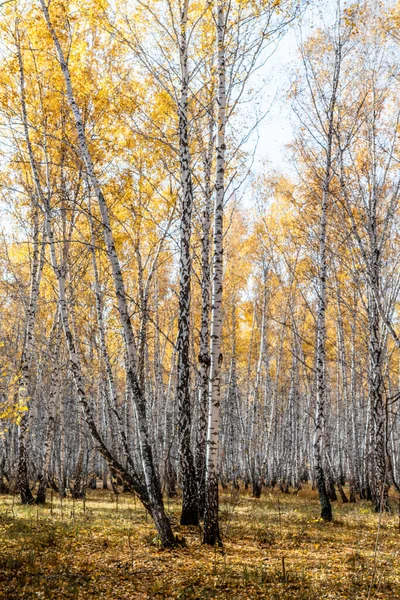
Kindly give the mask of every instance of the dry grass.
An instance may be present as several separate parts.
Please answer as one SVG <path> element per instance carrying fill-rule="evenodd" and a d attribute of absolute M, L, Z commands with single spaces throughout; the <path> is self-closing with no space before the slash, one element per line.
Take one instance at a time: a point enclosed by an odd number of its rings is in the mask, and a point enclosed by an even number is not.
<path fill-rule="evenodd" d="M 296 495 L 264 492 L 260 500 L 251 499 L 244 491 L 237 497 L 229 492 L 222 494 L 221 521 L 224 538 L 223 551 L 201 546 L 199 529 L 178 527 L 179 503 L 170 503 L 168 507 L 176 532 L 185 537 L 187 547 L 167 551 L 159 550 L 152 525 L 139 504 L 129 495 L 120 495 L 117 503 L 111 492 L 97 491 L 89 493 L 86 503 L 55 500 L 45 507 L 22 507 L 10 496 L 0 496 L 0 600 L 55 599 L 177 599 L 215 599 L 243 600 L 259 598 L 296 600 L 349 599 L 400 599 L 400 524 L 398 512 L 382 516 L 375 572 L 374 576 L 374 553 L 378 521 L 369 504 L 343 505 L 337 503 L 334 510 L 335 520 L 331 525 L 318 520 L 319 510 L 315 494 L 307 489 Z"/>

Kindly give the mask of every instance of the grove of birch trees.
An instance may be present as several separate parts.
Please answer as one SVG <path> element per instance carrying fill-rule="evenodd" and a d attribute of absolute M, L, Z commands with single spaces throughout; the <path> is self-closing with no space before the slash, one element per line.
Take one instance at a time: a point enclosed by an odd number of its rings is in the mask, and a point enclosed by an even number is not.
<path fill-rule="evenodd" d="M 149 513 L 163 547 L 178 543 L 164 501 L 178 495 L 182 500 L 181 525 L 202 525 L 204 544 L 221 544 L 218 514 L 218 489 L 247 488 L 258 499 L 265 488 L 277 487 L 290 494 L 309 484 L 318 491 L 322 519 L 332 521 L 337 494 L 345 504 L 369 499 L 377 512 L 390 511 L 390 490 L 400 491 L 400 236 L 400 55 L 399 40 L 400 3 L 329 2 L 331 16 L 305 28 L 310 3 L 293 0 L 86 0 L 10 0 L 0 4 L 1 54 L 0 85 L 0 493 L 17 493 L 22 504 L 46 503 L 49 493 L 83 499 L 88 488 L 122 489 L 135 495 Z M 261 120 L 267 84 L 260 75 L 288 30 L 300 40 L 282 100 L 290 109 L 294 137 L 286 149 L 290 169 L 256 164 L 252 140 Z"/>

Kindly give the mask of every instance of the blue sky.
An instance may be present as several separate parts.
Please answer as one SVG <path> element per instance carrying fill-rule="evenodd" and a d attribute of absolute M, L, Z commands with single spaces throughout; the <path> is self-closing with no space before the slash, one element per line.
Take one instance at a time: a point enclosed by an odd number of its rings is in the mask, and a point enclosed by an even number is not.
<path fill-rule="evenodd" d="M 289 154 L 285 148 L 293 139 L 293 117 L 290 104 L 287 98 L 287 94 L 294 69 L 300 64 L 299 48 L 300 38 L 304 39 L 311 35 L 314 28 L 333 23 L 337 6 L 337 0 L 317 0 L 306 9 L 301 19 L 291 26 L 284 37 L 279 43 L 275 52 L 270 58 L 257 76 L 259 84 L 262 77 L 265 81 L 262 91 L 262 110 L 266 111 L 270 107 L 269 113 L 258 128 L 259 139 L 256 154 L 256 170 L 266 161 L 270 166 L 271 170 L 276 170 L 289 174 L 294 172 L 289 163 Z M 248 142 L 254 145 L 256 137 Z M 344 0 L 341 7 L 345 5 Z"/>
<path fill-rule="evenodd" d="M 259 126 L 258 131 L 259 139 L 257 151 L 257 162 L 261 163 L 266 160 L 270 164 L 272 169 L 287 171 L 290 168 L 285 147 L 293 138 L 291 119 L 291 108 L 286 96 L 290 79 L 290 73 L 298 59 L 298 46 L 296 33 L 292 28 L 279 44 L 277 49 L 264 68 L 267 84 L 263 100 L 266 110 L 271 106 L 269 113 Z"/>

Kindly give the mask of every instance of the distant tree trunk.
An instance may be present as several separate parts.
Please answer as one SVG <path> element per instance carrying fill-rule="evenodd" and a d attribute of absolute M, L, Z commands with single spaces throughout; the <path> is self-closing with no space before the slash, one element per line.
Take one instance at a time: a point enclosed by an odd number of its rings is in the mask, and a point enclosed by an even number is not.
<path fill-rule="evenodd" d="M 227 459 L 229 467 L 229 478 L 233 483 L 234 490 L 239 488 L 238 480 L 241 474 L 241 466 L 239 462 L 240 456 L 240 439 L 243 435 L 244 427 L 239 405 L 240 401 L 238 390 L 237 367 L 237 355 L 236 332 L 237 328 L 236 309 L 236 300 L 234 294 L 231 301 L 232 305 L 232 318 L 231 322 L 232 334 L 232 345 L 229 378 L 229 383 L 224 407 L 225 417 L 225 438 L 224 453 Z"/>
<path fill-rule="evenodd" d="M 174 445 L 174 436 L 173 432 L 174 416 L 174 412 L 171 400 L 172 392 L 171 394 L 173 376 L 174 374 L 176 348 L 174 347 L 172 355 L 171 366 L 165 400 L 164 423 L 164 446 L 163 451 L 164 473 L 164 485 L 167 496 L 170 498 L 177 496 L 176 487 L 176 474 L 171 455 L 172 449 Z"/>
<path fill-rule="evenodd" d="M 260 498 L 262 489 L 261 470 L 260 459 L 259 461 L 261 439 L 260 434 L 260 425 L 261 419 L 260 408 L 260 391 L 262 376 L 262 370 L 264 363 L 264 358 L 266 351 L 266 328 L 267 292 L 266 288 L 268 268 L 264 263 L 263 265 L 262 299 L 261 314 L 260 342 L 253 396 L 252 415 L 251 421 L 250 438 L 251 468 L 252 496 L 256 498 Z"/>
<path fill-rule="evenodd" d="M 44 504 L 46 500 L 46 489 L 47 489 L 51 457 L 51 453 L 53 445 L 55 430 L 55 425 L 56 403 L 59 396 L 59 352 L 61 340 L 58 313 L 58 308 L 55 318 L 53 328 L 50 336 L 49 345 L 51 357 L 51 372 L 49 398 L 47 406 L 48 420 L 44 442 L 43 465 L 39 480 L 39 484 L 36 499 L 36 504 Z"/>

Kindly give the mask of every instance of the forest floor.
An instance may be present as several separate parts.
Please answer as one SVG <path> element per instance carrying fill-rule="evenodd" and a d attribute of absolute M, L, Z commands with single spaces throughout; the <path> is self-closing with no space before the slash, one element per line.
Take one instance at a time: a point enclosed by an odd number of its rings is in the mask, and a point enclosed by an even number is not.
<path fill-rule="evenodd" d="M 372 512 L 370 503 L 345 504 L 334 503 L 334 522 L 328 525 L 319 519 L 318 499 L 308 487 L 296 495 L 265 490 L 260 500 L 242 491 L 238 496 L 229 492 L 221 493 L 221 523 L 224 542 L 223 550 L 202 546 L 199 528 L 179 527 L 179 503 L 170 501 L 167 506 L 176 532 L 186 540 L 186 546 L 164 551 L 157 547 L 154 529 L 141 506 L 131 495 L 121 494 L 117 498 L 109 491 L 90 491 L 85 502 L 68 499 L 61 504 L 56 497 L 44 507 L 18 505 L 18 497 L 0 496 L 0 600 L 41 599 L 45 600 L 80 599 L 134 600 L 139 599 L 218 599 L 243 600 L 260 598 L 298 600 L 347 599 L 400 599 L 400 517 L 398 500 L 393 499 L 393 514 L 379 516 Z"/>

